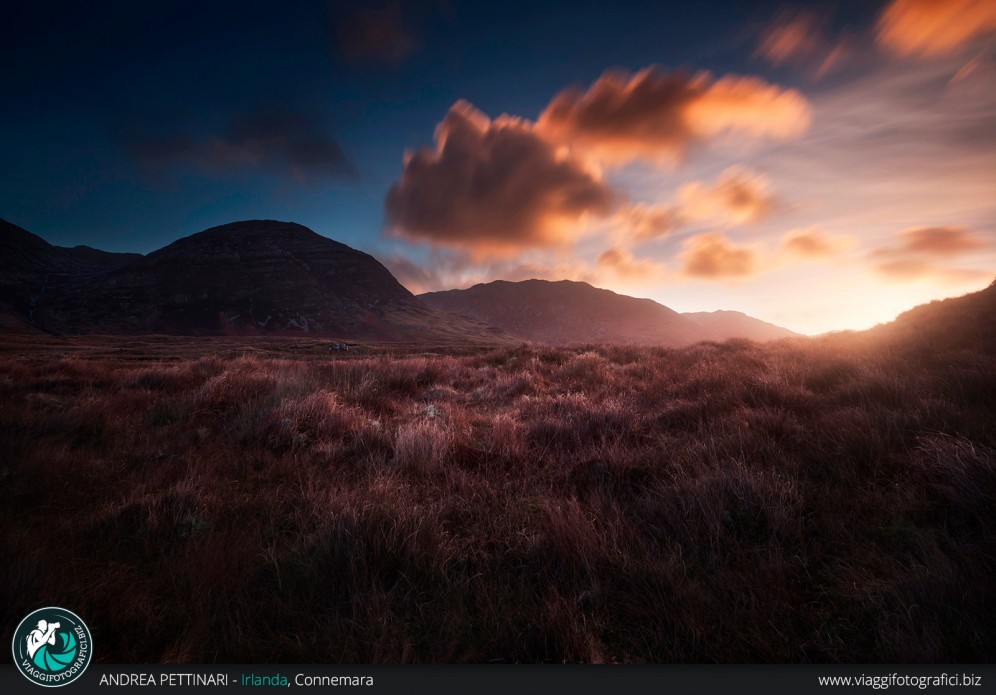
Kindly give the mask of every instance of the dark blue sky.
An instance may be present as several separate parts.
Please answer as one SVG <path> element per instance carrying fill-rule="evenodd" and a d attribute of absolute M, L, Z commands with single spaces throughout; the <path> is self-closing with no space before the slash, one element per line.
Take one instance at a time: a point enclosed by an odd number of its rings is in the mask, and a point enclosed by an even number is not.
<path fill-rule="evenodd" d="M 466 99 L 488 114 L 513 113 L 534 119 L 553 94 L 568 85 L 587 85 L 609 67 L 637 69 L 650 64 L 727 72 L 757 68 L 751 29 L 768 21 L 782 4 L 730 2 L 402 3 L 273 2 L 209 3 L 58 3 L 6 2 L 0 15 L 0 90 L 4 96 L 0 117 L 0 215 L 60 245 L 88 244 L 109 250 L 148 252 L 180 236 L 235 219 L 270 217 L 295 220 L 352 245 L 371 248 L 382 233 L 384 193 L 400 172 L 404 149 L 431 143 L 433 129 L 456 99 Z"/>

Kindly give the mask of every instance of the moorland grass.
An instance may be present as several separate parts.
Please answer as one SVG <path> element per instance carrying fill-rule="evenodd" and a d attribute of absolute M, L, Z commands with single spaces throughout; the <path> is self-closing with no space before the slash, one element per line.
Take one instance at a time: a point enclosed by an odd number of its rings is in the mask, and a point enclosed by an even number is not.
<path fill-rule="evenodd" d="M 738 339 L 677 350 L 639 347 L 509 348 L 448 354 L 257 356 L 250 352 L 149 359 L 7 350 L 0 358 L 0 622 L 7 631 L 38 605 L 63 605 L 82 615 L 93 631 L 99 660 L 114 662 L 987 662 L 996 651 L 996 459 L 996 355 L 979 350 L 893 349 L 872 342 L 839 338 L 758 345 Z"/>

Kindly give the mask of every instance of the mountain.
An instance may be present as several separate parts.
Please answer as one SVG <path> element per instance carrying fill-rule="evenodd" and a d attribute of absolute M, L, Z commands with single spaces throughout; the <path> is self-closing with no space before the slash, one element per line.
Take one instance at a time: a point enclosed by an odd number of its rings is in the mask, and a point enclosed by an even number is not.
<path fill-rule="evenodd" d="M 306 333 L 362 340 L 407 341 L 471 341 L 506 342 L 510 339 L 494 328 L 428 307 L 416 299 L 373 257 L 320 235 L 301 225 L 267 219 L 222 225 L 179 240 L 148 255 L 125 258 L 86 247 L 59 249 L 19 228 L 0 230 L 12 255 L 7 265 L 23 300 L 17 308 L 35 326 L 54 333 L 225 335 L 299 335 Z"/>
<path fill-rule="evenodd" d="M 720 341 L 738 337 L 748 338 L 759 342 L 790 337 L 799 337 L 797 333 L 785 328 L 763 321 L 740 312 L 720 310 L 711 312 L 686 312 L 681 315 L 695 322 L 709 335 L 708 339 Z"/>
<path fill-rule="evenodd" d="M 33 277 L 46 274 L 59 275 L 77 275 L 104 271 L 121 267 L 142 257 L 138 254 L 105 252 L 85 246 L 66 248 L 52 245 L 40 237 L 0 218 L 0 281 L 7 287 L 15 277 Z"/>
<path fill-rule="evenodd" d="M 468 289 L 436 292 L 419 295 L 420 299 L 431 306 L 493 325 L 520 339 L 553 344 L 602 343 L 614 342 L 646 344 L 679 345 L 694 342 L 699 333 L 696 325 L 676 312 L 649 299 L 639 299 L 596 288 L 584 282 L 564 281 L 527 280 L 519 282 L 498 281 L 476 285 Z"/>
<path fill-rule="evenodd" d="M 628 343 L 678 346 L 704 340 L 722 340 L 736 336 L 762 340 L 793 335 L 788 331 L 736 312 L 720 312 L 686 315 L 680 314 L 652 300 L 635 298 L 594 287 L 584 282 L 528 280 L 521 282 L 497 281 L 465 289 L 426 293 L 418 297 L 431 306 L 491 324 L 520 339 L 556 344 L 605 343 Z"/>
<path fill-rule="evenodd" d="M 636 298 L 597 288 L 585 282 L 528 280 L 520 282 L 495 281 L 466 289 L 435 292 L 418 295 L 420 299 L 431 306 L 493 325 L 520 339 L 553 344 L 606 343 L 629 343 L 674 346 L 690 344 L 702 340 L 725 340 L 732 337 L 742 337 L 760 341 L 797 335 L 792 332 L 738 312 L 724 311 L 681 314 L 652 300 Z"/>
<path fill-rule="evenodd" d="M 0 220 L 0 332 L 40 332 L 34 324 L 39 297 L 57 295 L 82 278 L 99 275 L 127 265 L 141 258 L 140 254 L 111 253 L 84 246 L 70 248 L 58 247 L 50 244 L 42 238 L 4 220 Z"/>

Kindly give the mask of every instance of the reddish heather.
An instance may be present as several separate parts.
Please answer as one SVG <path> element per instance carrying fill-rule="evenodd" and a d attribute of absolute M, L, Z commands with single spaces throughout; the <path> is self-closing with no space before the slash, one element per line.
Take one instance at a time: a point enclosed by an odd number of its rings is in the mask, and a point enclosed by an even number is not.
<path fill-rule="evenodd" d="M 682 662 L 987 662 L 996 651 L 996 593 L 991 574 L 996 537 L 996 357 L 992 352 L 924 346 L 898 350 L 886 341 L 844 337 L 815 341 L 705 343 L 681 350 L 627 347 L 502 349 L 458 355 L 387 348 L 332 353 L 316 342 L 167 339 L 52 339 L 24 336 L 0 340 L 0 596 L 0 623 L 7 630 L 38 605 L 63 605 L 79 613 L 92 626 L 99 660 L 114 662 L 322 662 L 585 661 Z"/>

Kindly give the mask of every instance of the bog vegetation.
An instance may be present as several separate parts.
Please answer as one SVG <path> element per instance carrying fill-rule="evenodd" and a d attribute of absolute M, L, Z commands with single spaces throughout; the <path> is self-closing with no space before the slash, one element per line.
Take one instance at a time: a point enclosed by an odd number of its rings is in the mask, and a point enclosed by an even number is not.
<path fill-rule="evenodd" d="M 118 356 L 112 351 L 61 357 L 10 347 L 0 358 L 0 596 L 0 623 L 7 630 L 38 605 L 65 605 L 91 626 L 100 660 L 115 662 L 744 662 L 983 662 L 996 653 L 996 458 L 996 355 L 976 350 L 907 348 L 841 338 L 760 345 L 737 340 L 676 350 L 627 347 L 549 348 L 525 346 L 465 354 L 239 353 Z"/>

